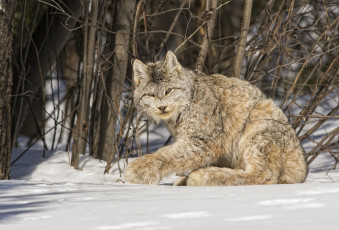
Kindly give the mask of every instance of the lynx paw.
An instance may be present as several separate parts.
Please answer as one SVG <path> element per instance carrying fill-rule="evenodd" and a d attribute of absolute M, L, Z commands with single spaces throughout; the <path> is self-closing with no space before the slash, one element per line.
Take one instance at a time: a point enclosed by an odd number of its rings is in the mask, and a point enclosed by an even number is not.
<path fill-rule="evenodd" d="M 153 159 L 150 157 L 146 156 L 135 160 L 135 161 L 129 163 L 125 169 L 124 173 L 125 179 L 128 182 L 136 184 L 159 184 L 161 178 L 160 175 L 160 165 Z"/>
<path fill-rule="evenodd" d="M 208 186 L 208 172 L 206 172 L 204 168 L 200 168 L 202 169 L 198 169 L 191 172 L 188 177 L 186 182 L 187 184 L 187 186 Z"/>
<path fill-rule="evenodd" d="M 182 176 L 178 178 L 173 184 L 173 186 L 186 186 L 187 184 L 187 178 L 189 177 L 185 176 Z"/>

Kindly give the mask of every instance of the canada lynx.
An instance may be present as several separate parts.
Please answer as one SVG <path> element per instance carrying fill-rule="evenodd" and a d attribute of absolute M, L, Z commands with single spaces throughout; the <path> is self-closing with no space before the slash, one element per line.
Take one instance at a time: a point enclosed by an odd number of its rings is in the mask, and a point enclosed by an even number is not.
<path fill-rule="evenodd" d="M 168 52 L 164 61 L 145 64 L 138 60 L 133 63 L 134 74 L 133 79 L 135 87 L 134 94 L 134 101 L 138 109 L 157 122 L 164 121 L 176 141 L 171 145 L 161 148 L 153 154 L 146 155 L 128 164 L 125 171 L 125 180 L 131 183 L 148 184 L 158 184 L 162 177 L 174 173 L 189 175 L 180 178 L 173 184 L 178 185 L 244 185 L 259 184 L 300 183 L 305 180 L 307 173 L 307 168 L 302 148 L 296 135 L 283 112 L 256 87 L 245 81 L 216 74 L 208 75 L 183 68 L 172 52 Z"/>

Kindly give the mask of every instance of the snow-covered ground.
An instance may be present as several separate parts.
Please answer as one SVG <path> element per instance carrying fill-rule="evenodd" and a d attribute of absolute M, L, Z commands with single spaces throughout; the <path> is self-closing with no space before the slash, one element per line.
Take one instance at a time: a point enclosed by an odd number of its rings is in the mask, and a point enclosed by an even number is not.
<path fill-rule="evenodd" d="M 321 155 L 312 165 L 306 182 L 302 184 L 284 185 L 213 187 L 176 187 L 170 186 L 175 177 L 166 178 L 160 186 L 149 186 L 125 184 L 116 165 L 109 174 L 103 175 L 105 163 L 87 156 L 82 156 L 80 163 L 82 170 L 78 172 L 69 166 L 69 154 L 65 152 L 47 152 L 46 158 L 42 158 L 42 151 L 30 150 L 12 168 L 12 176 L 14 180 L 0 182 L 0 229 L 4 230 L 69 229 L 95 229 L 99 230 L 130 229 L 156 230 L 167 229 L 305 229 L 339 229 L 338 209 L 339 205 L 339 170 L 327 170 L 332 167 L 333 162 L 328 155 Z M 20 154 L 21 150 L 15 150 L 12 158 Z M 124 167 L 123 160 L 119 166 Z"/>
<path fill-rule="evenodd" d="M 174 187 L 170 184 L 175 180 L 175 176 L 165 178 L 159 186 L 131 185 L 124 182 L 123 173 L 121 178 L 119 168 L 124 169 L 125 161 L 121 161 L 113 167 L 109 174 L 103 174 L 106 163 L 87 156 L 81 156 L 80 163 L 81 170 L 77 171 L 70 167 L 70 154 L 62 151 L 47 152 L 44 159 L 41 150 L 29 150 L 12 167 L 12 181 L 0 181 L 0 230 L 34 230 L 45 229 L 49 230 L 88 229 L 99 230 L 122 229 L 133 230 L 138 229 L 142 230 L 181 229 L 195 230 L 204 229 L 229 229 L 262 230 L 293 229 L 304 230 L 320 229 L 339 229 L 339 169 L 333 170 L 334 159 L 329 155 L 323 153 L 312 163 L 306 182 L 302 184 L 284 185 L 209 187 Z M 151 127 L 149 138 L 151 142 L 150 153 L 161 147 L 170 134 L 164 127 Z M 337 119 L 326 123 L 311 138 L 318 141 L 324 136 L 339 125 Z M 317 144 L 306 139 L 303 143 L 304 148 L 308 152 Z M 17 158 L 23 150 L 18 149 L 13 151 L 13 160 Z M 47 133 L 46 142 L 51 142 L 54 133 Z M 147 142 L 146 135 L 141 135 L 141 143 Z M 328 109 L 324 108 L 321 114 L 327 114 Z M 54 123 L 46 125 L 53 127 Z"/>

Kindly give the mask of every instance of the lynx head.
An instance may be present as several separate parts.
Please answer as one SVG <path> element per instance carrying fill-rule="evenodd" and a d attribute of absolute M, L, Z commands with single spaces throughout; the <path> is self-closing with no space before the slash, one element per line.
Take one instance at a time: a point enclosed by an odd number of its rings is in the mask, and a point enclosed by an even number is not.
<path fill-rule="evenodd" d="M 191 92 L 191 85 L 189 77 L 186 76 L 184 68 L 181 66 L 176 57 L 170 50 L 166 55 L 165 60 L 158 62 L 145 64 L 139 60 L 135 60 L 133 64 L 133 82 L 135 87 L 134 94 L 134 101 L 138 109 L 140 110 L 157 122 L 161 120 L 176 120 L 179 114 L 190 104 Z"/>

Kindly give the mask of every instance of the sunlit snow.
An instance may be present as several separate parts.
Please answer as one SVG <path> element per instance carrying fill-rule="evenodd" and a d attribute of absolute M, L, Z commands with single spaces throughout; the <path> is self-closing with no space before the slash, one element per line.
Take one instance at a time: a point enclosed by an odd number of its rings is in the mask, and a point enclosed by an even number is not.
<path fill-rule="evenodd" d="M 220 187 L 175 187 L 171 186 L 175 176 L 164 179 L 161 185 L 154 186 L 123 184 L 124 178 L 120 176 L 117 163 L 109 174 L 103 174 L 105 163 L 89 156 L 82 156 L 80 161 L 81 171 L 77 171 L 69 166 L 69 154 L 65 152 L 47 152 L 46 158 L 42 157 L 42 151 L 30 150 L 12 168 L 13 181 L 0 181 L 0 229 L 12 230 L 61 229 L 95 229 L 99 230 L 130 229 L 156 230 L 167 229 L 305 229 L 337 229 L 339 225 L 339 219 L 337 213 L 339 205 L 339 170 L 327 170 L 332 167 L 333 161 L 325 154 L 321 155 L 311 166 L 309 175 L 305 183 L 290 185 L 240 186 Z M 20 154 L 22 150 L 14 150 L 13 158 Z M 123 169 L 125 164 L 122 160 L 119 165 Z"/>

